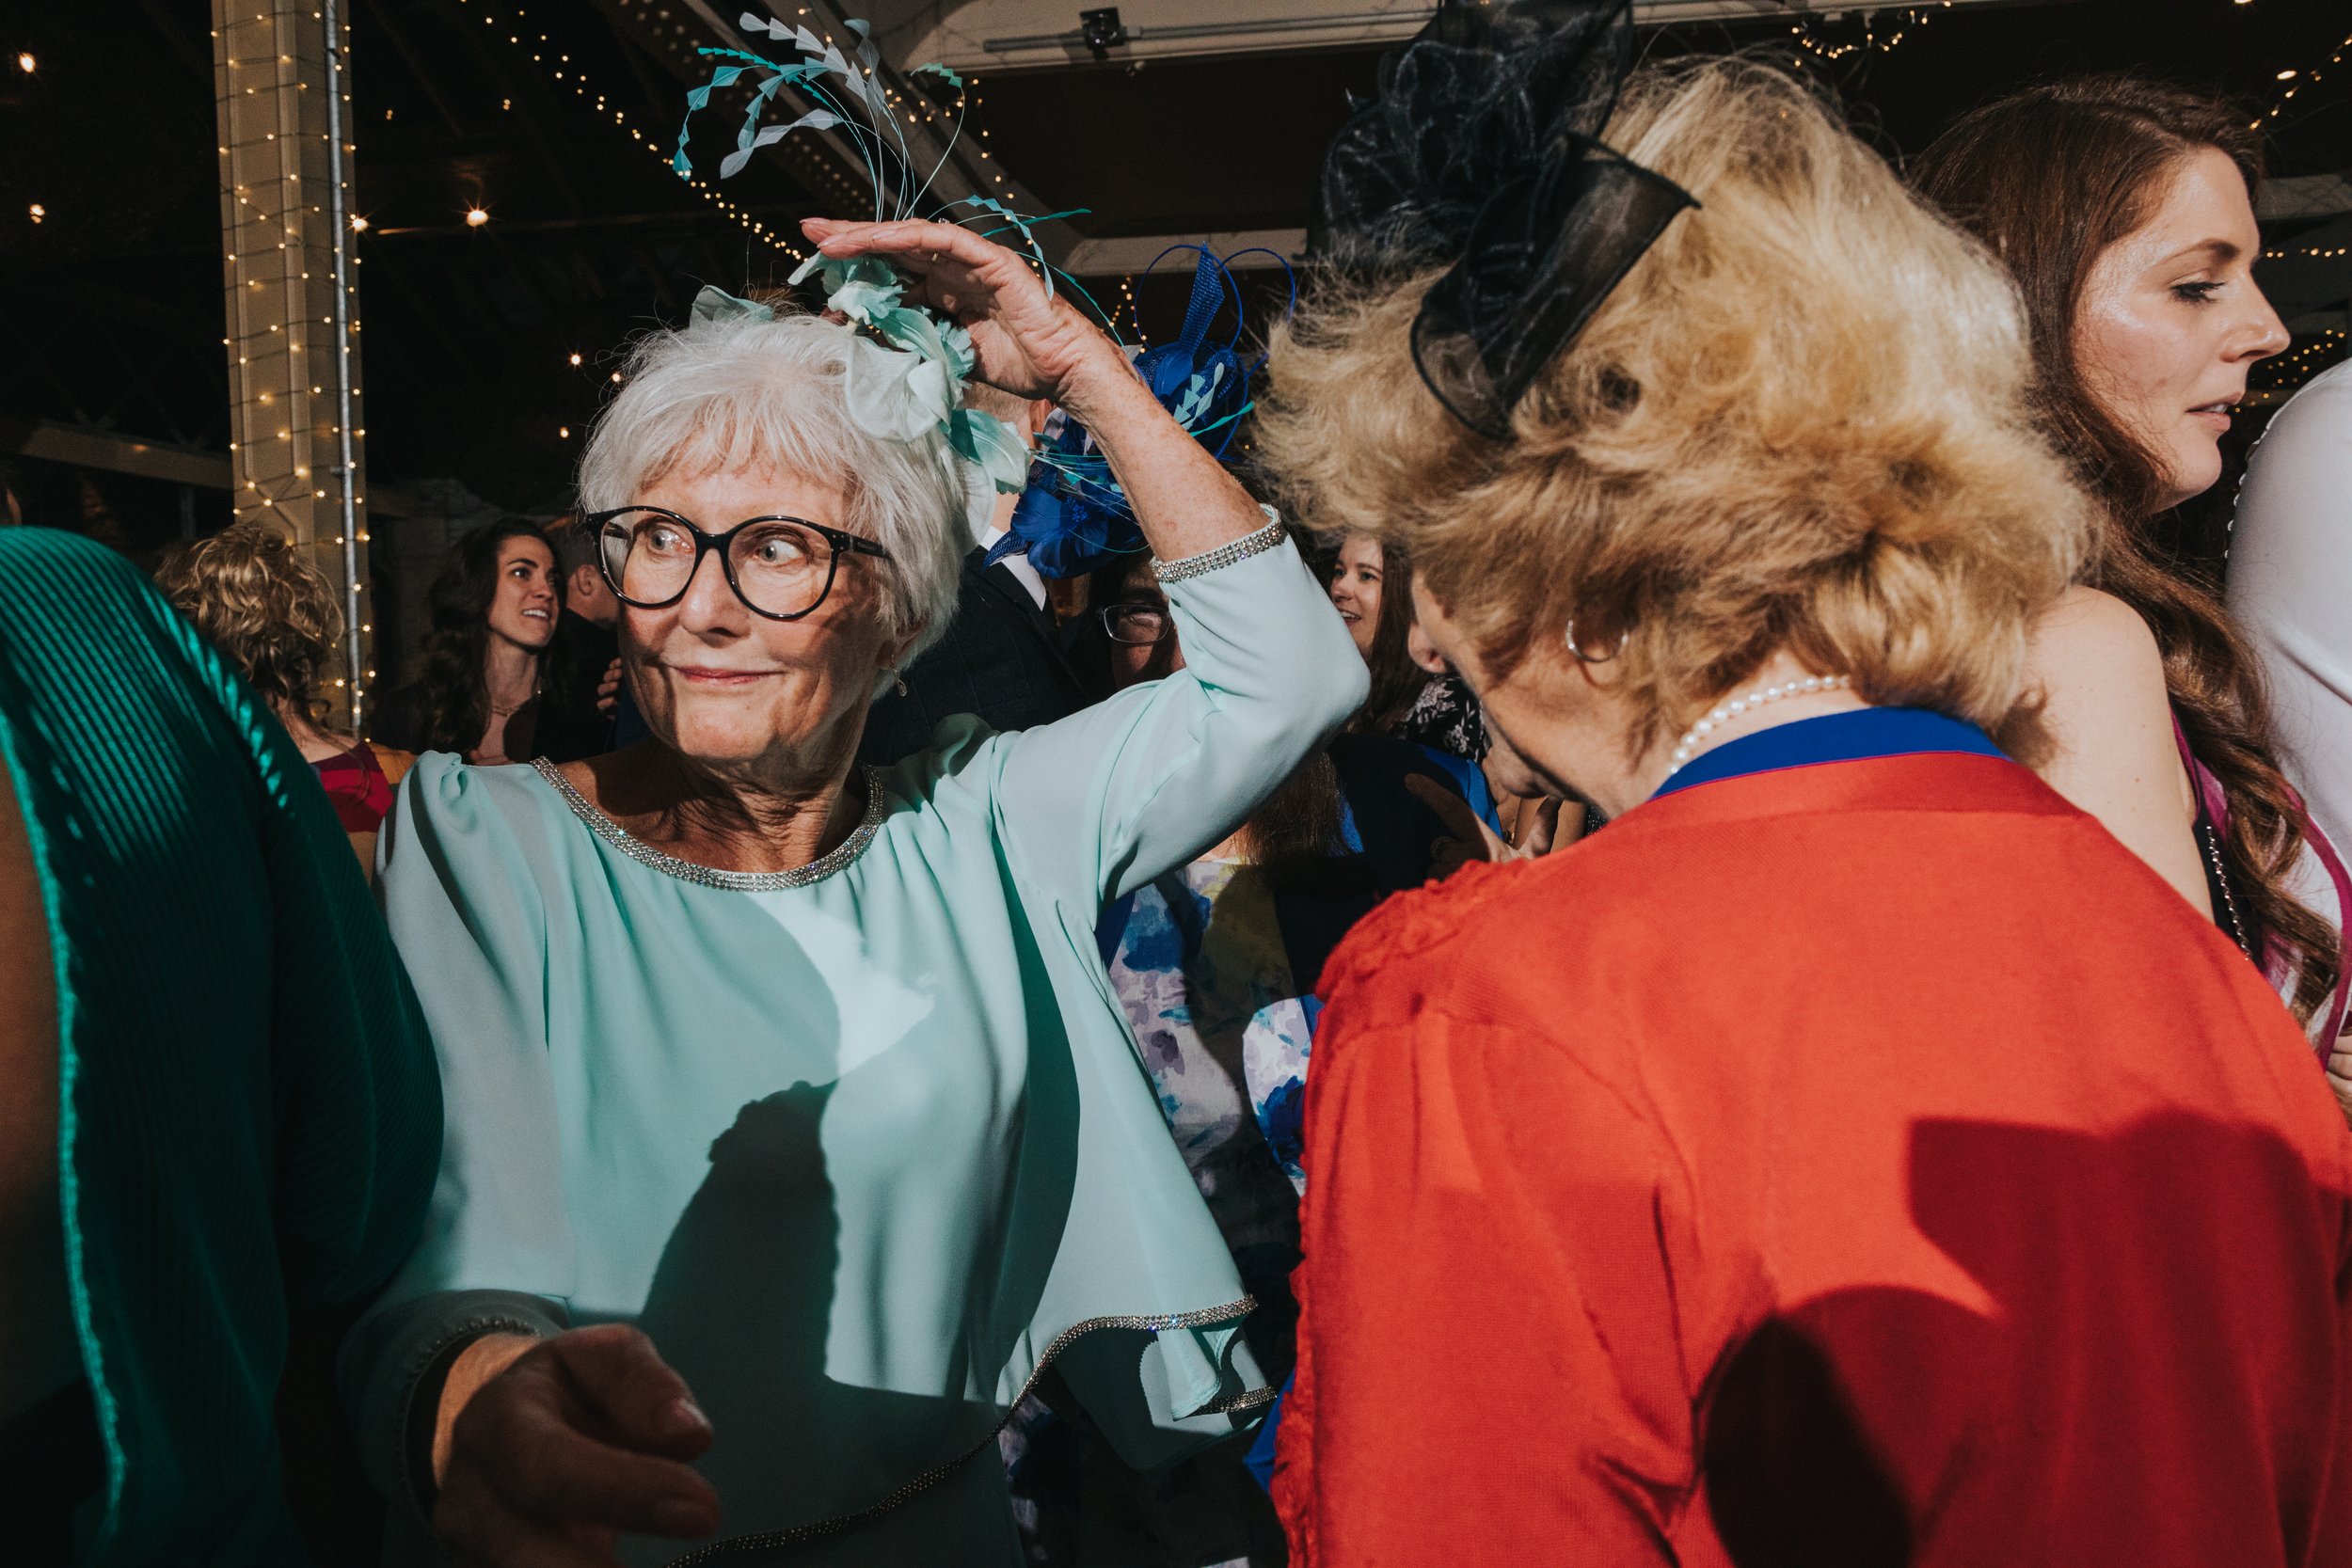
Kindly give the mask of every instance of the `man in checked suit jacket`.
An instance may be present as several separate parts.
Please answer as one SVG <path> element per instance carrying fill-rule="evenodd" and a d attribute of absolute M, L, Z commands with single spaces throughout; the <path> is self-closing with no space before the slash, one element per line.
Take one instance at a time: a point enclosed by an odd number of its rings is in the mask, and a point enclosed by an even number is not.
<path fill-rule="evenodd" d="M 954 714 L 977 714 L 993 730 L 1020 730 L 1050 722 L 1079 710 L 1090 700 L 1065 653 L 1040 578 L 1020 554 L 984 567 L 985 542 L 964 559 L 956 612 L 944 636 L 902 672 L 907 694 L 886 693 L 870 708 L 859 753 L 863 762 L 883 767 L 927 746 L 939 721 Z"/>

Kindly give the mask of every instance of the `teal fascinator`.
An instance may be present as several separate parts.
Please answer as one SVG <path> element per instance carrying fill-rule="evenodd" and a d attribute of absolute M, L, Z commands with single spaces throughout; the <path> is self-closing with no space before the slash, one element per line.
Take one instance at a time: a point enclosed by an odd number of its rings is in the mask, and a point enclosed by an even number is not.
<path fill-rule="evenodd" d="M 819 253 L 793 272 L 792 284 L 818 276 L 829 309 L 846 318 L 855 330 L 846 383 L 850 414 L 860 427 L 883 439 L 914 440 L 936 431 L 966 467 L 975 519 L 985 516 L 993 494 L 1026 493 L 995 555 L 1025 549 L 1046 576 L 1073 576 L 1144 546 L 1126 499 L 1084 427 L 1057 413 L 1039 450 L 998 418 L 960 405 L 976 359 L 965 329 L 905 300 L 905 280 L 885 260 L 870 257 L 836 259 Z M 1050 294 L 1064 284 L 1118 341 L 1117 325 L 1075 280 L 1048 261 L 1034 230 L 1054 219 L 1081 215 L 1084 209 L 1031 216 L 983 195 L 933 202 L 930 187 L 962 134 L 963 79 L 944 64 L 920 65 L 911 75 L 936 77 L 958 90 L 954 126 L 929 176 L 917 177 L 914 153 L 879 72 L 880 56 L 866 22 L 847 22 L 858 43 L 851 55 L 810 29 L 746 11 L 737 23 L 745 39 L 789 45 L 773 57 L 747 50 L 703 48 L 716 62 L 709 83 L 691 89 L 672 166 L 684 177 L 693 169 L 687 147 L 694 114 L 708 108 L 712 92 L 749 80 L 755 85 L 732 150 L 720 164 L 722 179 L 741 171 L 755 150 L 797 131 L 838 131 L 867 165 L 875 222 L 927 218 L 971 226 L 1028 254 Z M 1178 340 L 1137 356 L 1135 369 L 1179 424 L 1220 456 L 1248 407 L 1248 384 L 1257 364 L 1238 355 L 1240 295 L 1222 261 L 1201 249 L 1190 307 Z M 773 312 L 706 286 L 694 306 L 697 320 Z M 1235 310 L 1232 340 L 1220 345 L 1209 334 L 1230 290 Z"/>
<path fill-rule="evenodd" d="M 866 161 L 874 194 L 874 222 L 932 217 L 960 223 L 990 219 L 989 235 L 1013 232 L 1038 263 L 1050 293 L 1056 277 L 1033 233 L 1033 226 L 1072 213 L 1030 218 L 984 195 L 926 205 L 931 179 L 915 180 L 913 153 L 877 71 L 881 59 L 866 22 L 848 21 L 858 40 L 853 55 L 807 28 L 743 12 L 737 24 L 747 39 L 764 38 L 792 46 L 783 59 L 735 49 L 703 48 L 698 53 L 719 59 L 708 84 L 691 89 L 672 166 L 683 177 L 693 171 L 687 147 L 694 113 L 707 108 L 712 92 L 751 77 L 756 84 L 731 152 L 720 164 L 722 179 L 741 171 L 755 150 L 797 131 L 842 131 Z M 847 318 L 854 330 L 847 377 L 850 413 L 860 427 L 879 437 L 906 441 L 937 432 L 990 492 L 1010 494 L 1023 489 L 1028 467 L 1027 441 L 1001 420 L 960 405 L 975 359 L 966 330 L 904 300 L 905 279 L 879 258 L 839 259 L 812 255 L 789 278 L 795 286 L 818 274 L 829 309 Z M 749 315 L 772 319 L 770 309 L 706 286 L 693 306 L 697 322 Z M 916 68 L 961 89 L 962 78 L 943 64 Z M 786 119 L 768 120 L 779 99 L 798 110 Z M 948 149 L 961 136 L 961 97 Z"/>

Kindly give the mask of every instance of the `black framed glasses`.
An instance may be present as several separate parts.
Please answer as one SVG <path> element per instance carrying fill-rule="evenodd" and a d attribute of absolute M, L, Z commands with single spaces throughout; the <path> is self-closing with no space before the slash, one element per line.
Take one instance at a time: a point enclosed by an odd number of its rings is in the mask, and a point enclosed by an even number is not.
<path fill-rule="evenodd" d="M 1150 602 L 1127 602 L 1104 606 L 1096 612 L 1106 635 L 1115 643 L 1132 646 L 1148 646 L 1163 641 L 1170 635 L 1174 625 L 1166 605 Z"/>
<path fill-rule="evenodd" d="M 781 514 L 751 518 L 722 533 L 710 534 L 680 514 L 659 507 L 634 506 L 590 514 L 582 520 L 595 531 L 601 571 L 617 598 L 633 609 L 663 609 L 683 598 L 706 553 L 718 553 L 728 585 L 745 606 L 765 618 L 788 622 L 811 614 L 828 596 L 843 555 L 859 554 L 892 561 L 885 548 L 858 535 Z"/>

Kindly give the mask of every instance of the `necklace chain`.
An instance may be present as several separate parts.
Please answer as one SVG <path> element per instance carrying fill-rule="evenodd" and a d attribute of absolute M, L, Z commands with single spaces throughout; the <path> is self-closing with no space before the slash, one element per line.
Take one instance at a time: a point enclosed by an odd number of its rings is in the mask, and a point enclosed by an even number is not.
<path fill-rule="evenodd" d="M 1670 756 L 1669 778 L 1691 761 L 1701 742 L 1717 728 L 1758 706 L 1789 696 L 1811 694 L 1847 688 L 1851 684 L 1849 676 L 1841 675 L 1813 676 L 1764 688 L 1728 700 L 1715 708 L 1684 735 Z"/>

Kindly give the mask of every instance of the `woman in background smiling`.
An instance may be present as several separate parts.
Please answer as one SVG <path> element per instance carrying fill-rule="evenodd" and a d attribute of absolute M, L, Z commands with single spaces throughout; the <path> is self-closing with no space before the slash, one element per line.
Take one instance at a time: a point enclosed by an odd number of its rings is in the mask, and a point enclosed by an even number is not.
<path fill-rule="evenodd" d="M 554 633 L 561 600 L 554 553 L 540 528 L 525 518 L 507 518 L 475 529 L 457 542 L 431 587 L 425 669 L 421 678 L 386 700 L 371 730 L 374 737 L 409 752 L 448 751 L 482 766 L 526 761 L 536 754 L 534 743 L 543 657 Z"/>

